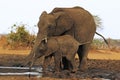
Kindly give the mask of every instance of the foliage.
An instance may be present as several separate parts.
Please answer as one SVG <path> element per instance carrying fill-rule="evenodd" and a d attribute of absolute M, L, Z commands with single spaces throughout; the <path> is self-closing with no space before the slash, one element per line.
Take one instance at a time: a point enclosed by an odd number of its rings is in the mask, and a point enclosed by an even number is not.
<path fill-rule="evenodd" d="M 110 47 L 107 46 L 103 39 L 94 39 L 91 45 L 91 49 L 95 50 L 98 49 L 109 49 L 113 51 L 117 51 L 120 50 L 120 40 L 118 39 L 119 40 L 115 39 L 108 38 L 107 40 L 110 46 Z"/>
<path fill-rule="evenodd" d="M 31 35 L 25 28 L 25 25 L 24 24 L 20 25 L 18 25 L 14 24 L 11 28 L 11 32 L 9 33 L 7 37 L 8 43 L 11 47 L 12 49 L 16 48 L 25 47 L 32 47 L 34 39 L 35 39 L 35 35 Z"/>
<path fill-rule="evenodd" d="M 107 46 L 103 40 L 101 39 L 94 39 L 91 45 L 91 49 L 102 49 L 107 48 Z"/>

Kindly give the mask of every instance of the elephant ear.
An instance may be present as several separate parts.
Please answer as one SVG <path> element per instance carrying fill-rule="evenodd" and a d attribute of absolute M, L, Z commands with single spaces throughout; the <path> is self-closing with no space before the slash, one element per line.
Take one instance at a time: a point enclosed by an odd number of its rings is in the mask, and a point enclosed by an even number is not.
<path fill-rule="evenodd" d="M 45 11 L 43 11 L 41 15 L 46 15 L 48 13 Z"/>
<path fill-rule="evenodd" d="M 73 26 L 74 22 L 66 12 L 61 12 L 63 11 L 54 13 L 55 18 L 56 20 L 55 21 L 56 25 L 55 30 L 55 35 L 54 33 L 55 37 L 57 35 L 61 35 L 70 30 Z"/>
<path fill-rule="evenodd" d="M 60 18 L 60 16 L 64 15 L 64 12 L 56 12 L 58 13 L 53 13 L 54 16 L 56 20 Z"/>
<path fill-rule="evenodd" d="M 43 11 L 40 17 L 47 15 L 47 12 L 45 11 Z"/>

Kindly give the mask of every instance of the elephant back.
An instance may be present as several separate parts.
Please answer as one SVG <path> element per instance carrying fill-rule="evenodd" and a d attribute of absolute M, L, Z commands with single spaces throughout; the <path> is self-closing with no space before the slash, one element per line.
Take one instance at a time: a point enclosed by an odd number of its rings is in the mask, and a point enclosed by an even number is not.
<path fill-rule="evenodd" d="M 86 10 L 80 7 L 75 7 L 71 8 L 58 8 L 52 9 L 54 10 L 50 13 L 65 12 L 66 14 L 66 15 L 70 17 L 69 20 L 70 18 L 73 22 L 71 29 L 72 30 L 70 30 L 66 32 L 75 38 L 75 39 L 81 43 L 81 42 L 85 42 L 92 41 L 96 30 L 96 27 L 95 22 L 92 15 Z M 71 35 L 70 32 L 73 32 L 74 34 L 75 35 Z M 70 22 L 69 24 L 71 24 Z M 64 27 L 63 25 L 62 27 Z"/>

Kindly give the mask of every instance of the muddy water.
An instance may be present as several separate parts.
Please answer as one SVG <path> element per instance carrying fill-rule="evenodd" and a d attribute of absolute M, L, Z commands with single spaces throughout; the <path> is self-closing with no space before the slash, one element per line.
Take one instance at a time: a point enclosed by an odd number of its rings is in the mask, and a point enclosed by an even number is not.
<path fill-rule="evenodd" d="M 120 60 L 103 60 L 89 59 L 88 62 L 88 69 L 84 72 L 78 71 L 75 73 L 71 73 L 68 71 L 63 71 L 59 73 L 55 73 L 49 72 L 45 74 L 41 73 L 42 72 L 42 68 L 37 67 L 33 67 L 31 73 L 29 72 L 29 68 L 27 67 L 11 67 L 0 66 L 1 67 L 0 70 L 0 71 L 2 74 L 5 73 L 5 77 L 1 75 L 0 78 L 0 80 L 12 80 L 14 79 L 9 79 L 9 77 L 12 78 L 17 78 L 14 80 L 28 80 L 26 79 L 30 80 L 28 78 L 29 73 L 30 74 L 34 76 L 34 79 L 30 79 L 32 80 L 41 80 L 41 78 L 39 79 L 38 78 L 36 79 L 36 77 L 40 77 L 42 76 L 42 78 L 46 78 L 47 77 L 52 78 L 56 78 L 58 79 L 54 79 L 52 80 L 57 80 L 62 79 L 62 80 L 66 79 L 71 80 L 120 80 Z M 76 60 L 77 66 L 78 64 L 78 62 L 80 61 Z M 19 79 L 20 76 L 20 78 L 24 77 L 24 79 Z M 11 66 L 15 63 L 8 65 Z M 38 66 L 38 64 L 33 65 L 36 66 Z M 49 65 L 52 66 L 54 66 L 54 64 Z M 9 73 L 10 76 L 7 76 L 8 74 Z M 3 78 L 7 78 L 8 79 L 3 79 Z M 42 79 L 45 80 L 49 80 L 47 79 Z M 13 76 L 16 75 L 18 76 Z M 17 74 L 14 74 L 15 73 Z"/>
<path fill-rule="evenodd" d="M 32 67 L 30 73 L 29 71 L 29 67 L 12 67 L 0 66 L 0 76 L 29 76 L 29 75 L 33 76 L 37 76 L 42 77 L 42 68 L 40 67 Z"/>

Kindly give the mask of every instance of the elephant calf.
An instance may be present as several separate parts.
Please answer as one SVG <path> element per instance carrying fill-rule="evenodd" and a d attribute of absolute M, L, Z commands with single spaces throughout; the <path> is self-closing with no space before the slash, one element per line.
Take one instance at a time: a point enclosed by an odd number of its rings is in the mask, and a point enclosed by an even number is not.
<path fill-rule="evenodd" d="M 69 35 L 63 35 L 65 36 L 52 37 L 48 38 L 48 40 L 45 39 L 41 41 L 41 42 L 37 48 L 36 47 L 37 51 L 36 49 L 37 53 L 36 51 L 33 58 L 34 59 L 33 61 L 34 63 L 34 60 L 42 56 L 46 56 L 45 57 L 43 65 L 43 71 L 47 71 L 45 70 L 49 63 L 51 59 L 51 56 L 54 56 L 55 67 L 55 71 L 59 72 L 60 70 L 60 64 L 63 57 L 66 58 L 66 59 L 70 65 L 71 66 L 70 71 L 76 71 L 75 56 L 78 50 L 79 46 L 80 45 L 82 45 L 71 36 Z"/>

